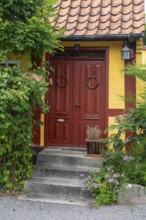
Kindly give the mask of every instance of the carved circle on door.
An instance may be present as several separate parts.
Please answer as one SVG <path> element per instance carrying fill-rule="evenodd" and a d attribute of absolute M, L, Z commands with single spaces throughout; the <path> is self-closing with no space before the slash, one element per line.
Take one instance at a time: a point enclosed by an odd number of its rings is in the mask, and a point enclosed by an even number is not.
<path fill-rule="evenodd" d="M 92 90 L 92 89 L 96 89 L 97 88 L 99 84 L 98 80 L 95 76 L 91 76 L 87 79 L 86 83 L 87 87 Z M 94 80 L 94 84 L 93 82 Z"/>
<path fill-rule="evenodd" d="M 67 83 L 68 85 L 68 80 L 66 75 L 64 74 L 60 74 L 60 75 L 57 80 L 56 82 L 59 87 L 61 88 L 66 87 Z"/>

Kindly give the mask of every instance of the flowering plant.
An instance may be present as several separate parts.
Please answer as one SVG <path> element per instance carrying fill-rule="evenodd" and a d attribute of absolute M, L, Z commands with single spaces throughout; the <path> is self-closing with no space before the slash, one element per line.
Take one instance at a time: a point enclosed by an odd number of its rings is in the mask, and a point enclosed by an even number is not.
<path fill-rule="evenodd" d="M 126 152 L 121 152 L 111 151 L 109 150 L 104 153 L 104 165 L 105 163 L 107 168 L 108 166 L 112 167 L 115 172 L 120 174 L 124 174 L 125 178 L 126 178 L 128 183 L 139 184 L 145 186 L 146 186 L 146 171 L 145 173 L 146 167 L 146 160 L 144 159 L 142 159 L 140 149 L 139 150 L 135 149 L 132 149 L 128 151 L 130 152 L 124 153 Z"/>
<path fill-rule="evenodd" d="M 93 173 L 90 175 L 85 176 L 84 174 L 81 174 L 81 176 L 86 184 L 86 189 L 90 191 L 92 194 L 94 201 L 94 205 L 97 206 L 101 205 L 102 204 L 106 205 L 108 204 L 112 204 L 115 202 L 116 202 L 118 190 L 119 190 L 120 185 L 126 182 L 126 178 L 125 178 L 124 174 L 120 175 L 119 174 L 114 172 L 114 170 L 110 167 L 107 168 L 105 167 L 101 169 L 99 173 Z"/>
<path fill-rule="evenodd" d="M 132 151 L 127 153 L 123 152 L 111 151 L 106 151 L 104 155 L 104 167 L 100 169 L 100 173 L 91 173 L 91 175 L 87 175 L 81 174 L 81 176 L 86 185 L 85 189 L 90 191 L 92 194 L 94 200 L 94 204 L 95 206 L 111 204 L 115 203 L 117 199 L 117 195 L 122 185 L 126 183 L 139 184 L 145 186 L 146 186 L 146 161 L 141 159 L 142 158 L 138 155 L 139 153 L 132 150 Z"/>

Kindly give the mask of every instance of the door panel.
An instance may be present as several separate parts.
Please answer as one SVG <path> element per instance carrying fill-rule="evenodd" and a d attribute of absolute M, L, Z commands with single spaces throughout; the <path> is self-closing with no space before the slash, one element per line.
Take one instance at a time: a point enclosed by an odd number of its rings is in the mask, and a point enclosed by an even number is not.
<path fill-rule="evenodd" d="M 49 128 L 48 137 L 49 145 L 72 145 L 83 146 L 85 145 L 86 131 L 87 126 L 98 125 L 102 130 L 104 129 L 105 111 L 105 105 L 104 107 L 105 99 L 105 88 L 104 84 L 105 80 L 105 61 L 82 60 L 66 61 L 62 60 L 58 61 L 54 60 L 52 65 L 54 68 L 53 79 L 54 83 L 49 89 L 49 99 L 51 107 L 49 114 L 49 120 L 48 124 Z"/>
<path fill-rule="evenodd" d="M 79 136 L 80 137 L 78 141 L 80 146 L 81 145 L 85 145 L 86 131 L 87 126 L 91 126 L 98 125 L 102 130 L 103 128 L 102 120 L 103 118 L 103 113 L 105 110 L 103 105 L 104 99 L 103 87 L 102 82 L 103 84 L 104 63 L 102 60 L 102 62 L 96 61 L 86 61 L 78 62 L 78 60 L 75 64 L 75 70 L 74 74 L 80 75 L 79 84 L 79 98 L 80 110 L 79 115 L 78 126 L 80 127 Z"/>
<path fill-rule="evenodd" d="M 54 69 L 54 71 L 52 74 L 53 84 L 49 89 L 49 101 L 51 108 L 50 107 L 49 118 L 49 133 L 48 135 L 50 144 L 70 144 L 71 136 L 72 116 L 72 97 L 72 86 L 73 82 L 72 81 L 72 72 L 73 68 L 72 66 L 72 62 L 68 61 L 58 62 L 59 61 L 54 61 L 52 65 Z"/>

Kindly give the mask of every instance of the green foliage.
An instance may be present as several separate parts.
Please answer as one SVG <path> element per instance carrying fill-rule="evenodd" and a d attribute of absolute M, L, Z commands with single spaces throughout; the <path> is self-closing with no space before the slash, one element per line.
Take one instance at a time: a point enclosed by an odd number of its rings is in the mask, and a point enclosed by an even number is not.
<path fill-rule="evenodd" d="M 20 1 L 15 0 L 7 1 L 5 0 L 0 3 L 0 19 L 1 23 L 0 28 L 0 40 L 1 56 L 8 52 L 13 52 L 17 53 L 19 52 L 24 53 L 31 50 L 35 56 L 42 56 L 44 51 L 49 53 L 53 53 L 56 48 L 61 47 L 58 39 L 60 34 L 58 28 L 52 26 L 48 18 L 54 16 L 55 11 L 51 5 L 57 1 L 43 0 L 40 1 L 36 0 L 31 0 L 27 1 L 23 0 L 18 0 Z"/>
<path fill-rule="evenodd" d="M 139 97 L 136 102 L 137 107 L 133 109 L 127 110 L 121 115 L 116 117 L 116 124 L 109 127 L 107 131 L 115 131 L 109 138 L 107 138 L 106 142 L 109 147 L 113 146 L 113 150 L 105 152 L 104 158 L 106 166 L 112 166 L 115 171 L 121 174 L 124 173 L 125 177 L 126 177 L 128 182 L 132 183 L 139 184 L 146 186 L 146 171 L 145 173 L 146 167 L 146 86 L 144 86 L 143 89 L 139 95 Z M 146 72 L 146 65 L 137 65 L 133 64 L 126 67 L 126 73 L 137 77 L 145 82 L 146 78 L 145 72 Z M 128 132 L 129 135 L 123 140 L 123 136 Z"/>
<path fill-rule="evenodd" d="M 110 150 L 106 152 L 105 151 L 104 160 L 105 166 L 113 168 L 111 169 L 113 170 L 120 175 L 124 175 L 128 183 L 139 184 L 145 186 L 146 186 L 146 171 L 145 173 L 146 167 L 146 161 L 141 154 L 141 149 L 139 148 L 140 149 L 136 149 L 136 151 L 132 149 L 130 151 L 126 152 L 114 151 Z"/>
<path fill-rule="evenodd" d="M 3 20 L 7 20 L 12 22 L 13 21 L 22 20 L 26 21 L 25 20 L 31 17 L 35 14 L 36 10 L 36 6 L 39 6 L 40 8 L 44 1 L 36 0 L 20 0 L 22 1 L 14 0 L 2 0 L 0 4 L 1 8 L 1 16 Z"/>
<path fill-rule="evenodd" d="M 146 151 L 145 147 L 146 141 L 145 131 L 146 127 L 146 103 L 143 99 L 144 102 L 138 105 L 140 106 L 136 108 L 131 110 L 130 110 L 128 114 L 123 114 L 122 116 L 118 116 L 117 119 L 117 123 L 114 125 L 109 126 L 108 130 L 106 131 L 111 131 L 115 130 L 115 132 L 106 140 L 108 145 L 113 147 L 115 151 L 121 151 L 129 144 L 133 146 L 133 148 L 137 148 L 139 145 L 139 143 L 141 143 L 142 149 L 141 149 L 143 157 L 145 157 L 146 155 Z M 123 139 L 123 135 L 128 131 L 129 135 L 126 139 Z"/>
<path fill-rule="evenodd" d="M 115 203 L 117 199 L 117 195 L 121 186 L 126 183 L 139 184 L 145 186 L 146 186 L 146 160 L 142 160 L 139 152 L 129 151 L 131 152 L 126 153 L 118 151 L 114 151 L 110 150 L 106 151 L 104 157 L 103 156 L 104 162 L 104 166 L 100 171 L 99 173 L 92 173 L 86 177 L 82 174 L 81 176 L 84 178 L 84 182 L 87 184 L 86 187 L 92 194 L 94 202 L 94 206 L 96 207 L 100 205 L 107 205 Z"/>
<path fill-rule="evenodd" d="M 24 180 L 30 177 L 32 167 L 31 162 L 32 153 L 30 148 L 32 141 L 32 132 L 34 113 L 37 108 L 38 108 L 44 112 L 48 109 L 42 101 L 42 96 L 44 96 L 48 88 L 48 84 L 40 78 L 37 80 L 34 79 L 26 73 L 22 73 L 17 65 L 10 68 L 0 67 L 0 190 L 17 190 L 22 189 Z M 59 43 L 60 32 L 57 27 L 53 27 L 48 19 L 55 15 L 55 10 L 52 6 L 57 0 L 3 0 L 0 3 L 0 61 L 2 60 L 7 61 L 9 53 L 20 54 L 32 54 L 33 56 L 42 58 L 42 55 L 46 52 L 52 54 L 56 48 L 62 48 Z M 41 67 L 37 67 L 36 71 L 39 77 L 43 75 L 43 78 L 46 78 L 46 74 Z"/>
<path fill-rule="evenodd" d="M 27 76 L 27 74 L 20 71 L 19 66 L 14 66 L 12 67 L 4 68 L 0 68 L 0 132 L 0 189 L 3 190 L 16 190 L 22 189 L 23 184 L 25 179 L 30 177 L 32 167 L 31 163 L 32 151 L 31 149 L 32 137 L 33 118 L 36 108 L 39 108 L 46 112 L 47 107 L 42 100 L 42 97 L 45 93 L 47 88 L 47 84 L 44 80 L 36 81 L 31 77 Z"/>
<path fill-rule="evenodd" d="M 146 27 L 145 29 L 143 39 L 143 45 L 146 46 Z"/>
<path fill-rule="evenodd" d="M 114 170 L 110 167 L 103 167 L 98 174 L 94 173 L 89 176 L 89 175 L 86 177 L 85 178 L 83 174 L 82 177 L 84 177 L 84 180 L 87 185 L 87 189 L 92 193 L 94 200 L 94 206 L 96 206 L 96 207 L 103 204 L 104 205 L 112 204 L 116 202 L 118 190 L 120 185 L 126 182 L 125 177 L 124 175 L 119 175 L 119 174 L 114 172 Z"/>
<path fill-rule="evenodd" d="M 108 145 L 109 146 L 113 146 L 114 150 L 116 151 L 120 151 L 120 152 L 126 147 L 131 146 L 134 150 L 140 149 L 142 159 L 146 158 L 146 134 L 145 136 L 146 130 L 146 86 L 144 86 L 143 89 L 139 95 L 139 97 L 136 102 L 136 108 L 127 110 L 121 115 L 116 117 L 116 123 L 108 128 L 107 131 L 114 131 L 114 133 L 106 140 Z M 146 80 L 146 76 L 145 74 L 146 70 L 146 66 L 144 65 L 135 65 L 133 64 L 126 67 L 126 73 L 137 77 L 145 82 Z M 130 135 L 128 137 L 124 139 L 122 138 L 124 134 L 126 134 L 127 131 Z M 132 101 L 133 103 L 133 98 L 126 101 Z"/>
<path fill-rule="evenodd" d="M 145 29 L 143 39 L 143 45 L 146 45 L 146 23 L 145 25 Z M 146 13 L 145 15 L 145 20 L 146 18 Z"/>

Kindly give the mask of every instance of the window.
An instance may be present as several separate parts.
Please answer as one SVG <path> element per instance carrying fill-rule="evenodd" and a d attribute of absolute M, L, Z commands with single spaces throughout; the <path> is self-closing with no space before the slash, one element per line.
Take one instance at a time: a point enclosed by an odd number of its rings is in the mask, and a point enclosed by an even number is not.
<path fill-rule="evenodd" d="M 5 67 L 17 65 L 21 64 L 20 63 L 20 61 L 18 60 L 8 60 L 6 61 L 0 61 L 0 66 Z"/>
<path fill-rule="evenodd" d="M 56 55 L 57 57 L 59 56 L 74 57 L 72 56 L 77 57 L 75 56 L 82 57 L 92 57 L 101 58 L 105 58 L 105 51 L 101 51 L 103 50 L 99 51 L 58 51 L 55 53 L 55 57 Z"/>

